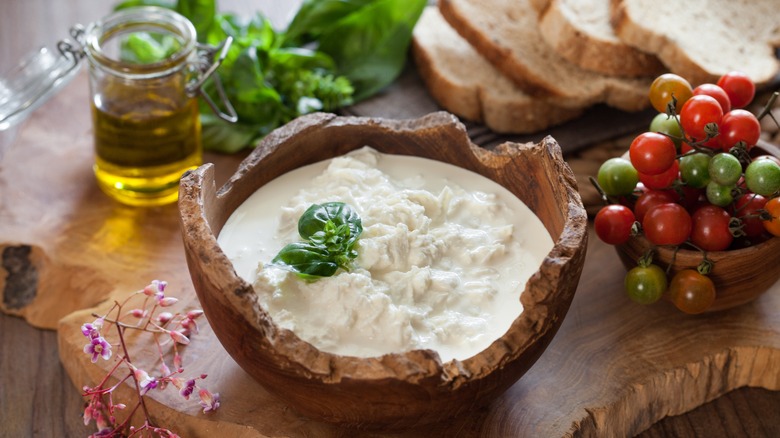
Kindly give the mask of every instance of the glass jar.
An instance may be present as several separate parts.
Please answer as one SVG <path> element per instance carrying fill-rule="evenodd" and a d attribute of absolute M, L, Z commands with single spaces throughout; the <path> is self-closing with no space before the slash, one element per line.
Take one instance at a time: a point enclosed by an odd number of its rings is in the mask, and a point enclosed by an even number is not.
<path fill-rule="evenodd" d="M 88 26 L 83 36 L 83 50 L 89 62 L 90 101 L 94 135 L 95 159 L 94 170 L 99 187 L 111 197 L 125 204 L 146 206 L 167 204 L 177 200 L 179 179 L 183 173 L 202 164 L 201 132 L 197 96 L 190 86 L 198 82 L 200 72 L 196 47 L 196 32 L 191 22 L 174 11 L 158 8 L 135 8 L 120 11 Z"/>
<path fill-rule="evenodd" d="M 167 204 L 177 200 L 179 179 L 183 173 L 202 164 L 201 134 L 198 95 L 202 98 L 223 121 L 236 122 L 237 116 L 225 94 L 217 75 L 213 76 L 214 84 L 225 112 L 202 90 L 202 85 L 217 69 L 226 55 L 232 41 L 229 36 L 218 48 L 199 44 L 193 24 L 183 16 L 171 10 L 157 7 L 138 7 L 121 10 L 87 26 L 75 25 L 71 30 L 71 39 L 61 40 L 58 45 L 59 54 L 54 54 L 44 48 L 19 64 L 9 77 L 0 81 L 0 131 L 6 130 L 20 122 L 71 79 L 85 57 L 88 61 L 90 97 L 94 137 L 95 162 L 93 167 L 99 187 L 112 198 L 129 205 L 150 206 Z"/>

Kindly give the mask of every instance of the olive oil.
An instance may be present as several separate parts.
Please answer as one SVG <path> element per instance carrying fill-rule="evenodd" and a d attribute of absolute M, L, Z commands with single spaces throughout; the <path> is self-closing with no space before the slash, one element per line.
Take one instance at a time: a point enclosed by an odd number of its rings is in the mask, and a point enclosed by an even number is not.
<path fill-rule="evenodd" d="M 200 134 L 200 123 L 197 100 L 193 98 L 184 103 L 169 101 L 164 96 L 151 94 L 134 98 L 116 99 L 110 109 L 97 107 L 100 99 L 93 100 L 92 109 L 96 157 L 94 169 L 99 186 L 106 194 L 125 204 L 141 206 L 151 206 L 167 204 L 177 200 L 179 180 L 183 173 L 202 164 L 202 152 Z"/>

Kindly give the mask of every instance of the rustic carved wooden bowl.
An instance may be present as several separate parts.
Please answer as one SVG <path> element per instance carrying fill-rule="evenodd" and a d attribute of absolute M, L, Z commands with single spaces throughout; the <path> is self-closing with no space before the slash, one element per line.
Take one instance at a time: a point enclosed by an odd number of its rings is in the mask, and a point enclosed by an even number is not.
<path fill-rule="evenodd" d="M 717 289 L 714 304 L 704 312 L 713 312 L 728 309 L 754 301 L 780 279 L 780 238 L 774 237 L 759 244 L 745 248 L 725 251 L 707 251 L 707 258 L 714 262 L 714 267 L 709 275 Z M 671 264 L 669 279 L 676 272 L 686 269 L 696 269 L 703 259 L 703 254 L 697 250 L 681 249 L 675 255 L 672 247 L 655 247 L 654 262 L 665 269 Z M 642 235 L 631 238 L 626 244 L 616 246 L 616 250 L 627 271 L 638 265 L 636 261 L 653 246 Z M 780 146 L 761 141 L 750 152 L 754 155 L 771 155 L 780 158 Z"/>
<path fill-rule="evenodd" d="M 716 290 L 716 296 L 714 304 L 704 312 L 712 312 L 732 308 L 755 300 L 780 279 L 780 238 L 774 237 L 762 243 L 745 248 L 725 251 L 707 251 L 707 256 L 714 264 L 709 276 L 713 280 Z M 675 256 L 673 247 L 656 247 L 653 261 L 665 270 L 674 261 L 670 269 L 669 278 L 677 272 L 684 269 L 696 269 L 703 259 L 703 254 L 697 250 L 680 249 Z M 627 243 L 616 247 L 620 259 L 627 270 L 637 266 L 637 260 L 653 246 L 642 236 L 631 237 Z"/>
<path fill-rule="evenodd" d="M 440 112 L 412 121 L 396 121 L 317 114 L 300 118 L 268 135 L 220 190 L 215 187 L 213 164 L 206 164 L 182 178 L 179 205 L 187 261 L 196 292 L 211 326 L 224 348 L 249 375 L 300 413 L 319 420 L 369 428 L 404 428 L 438 421 L 467 412 L 490 401 L 514 384 L 538 359 L 558 329 L 570 305 L 581 274 L 587 245 L 587 216 L 580 199 L 573 174 L 563 160 L 558 144 L 550 136 L 537 144 L 503 144 L 492 153 L 471 143 L 463 126 L 452 115 Z M 230 214 L 257 189 L 281 174 L 299 167 L 347 153 L 367 144 L 384 153 L 419 156 L 450 163 L 476 172 L 500 183 L 526 203 L 542 221 L 555 243 L 540 268 L 517 294 L 525 309 L 507 332 L 482 352 L 466 360 L 442 363 L 437 353 L 428 349 L 370 358 L 347 357 L 321 351 L 289 331 L 278 327 L 258 304 L 252 286 L 238 276 L 216 239 Z"/>

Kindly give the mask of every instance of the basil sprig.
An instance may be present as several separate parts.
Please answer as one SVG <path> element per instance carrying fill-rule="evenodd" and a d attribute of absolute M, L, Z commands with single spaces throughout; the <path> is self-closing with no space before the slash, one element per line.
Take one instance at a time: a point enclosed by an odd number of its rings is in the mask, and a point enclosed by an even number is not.
<path fill-rule="evenodd" d="M 342 202 L 330 202 L 321 204 L 314 204 L 309 207 L 300 218 L 298 224 L 298 232 L 304 240 L 286 245 L 272 260 L 270 264 L 296 273 L 300 278 L 308 280 L 315 280 L 319 278 L 332 276 L 339 268 L 350 270 L 352 266 L 352 262 L 358 255 L 354 247 L 362 231 L 362 220 L 352 207 Z"/>

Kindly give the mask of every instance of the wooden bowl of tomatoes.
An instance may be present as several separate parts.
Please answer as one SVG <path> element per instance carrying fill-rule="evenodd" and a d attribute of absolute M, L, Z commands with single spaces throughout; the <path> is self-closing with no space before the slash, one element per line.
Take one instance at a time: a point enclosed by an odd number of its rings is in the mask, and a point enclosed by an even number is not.
<path fill-rule="evenodd" d="M 752 100 L 755 88 L 744 75 L 732 71 L 715 84 L 703 84 L 693 89 L 682 77 L 671 74 L 661 75 L 650 88 L 650 101 L 659 112 L 647 131 L 637 136 L 624 156 L 608 160 L 600 167 L 596 185 L 609 204 L 598 212 L 594 221 L 595 233 L 605 242 L 615 245 L 620 259 L 628 271 L 625 282 L 626 292 L 633 300 L 647 305 L 665 297 L 682 311 L 693 314 L 723 310 L 753 301 L 780 279 L 780 175 L 780 147 L 760 141 L 760 123 L 756 116 L 741 108 Z"/>

